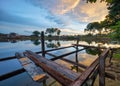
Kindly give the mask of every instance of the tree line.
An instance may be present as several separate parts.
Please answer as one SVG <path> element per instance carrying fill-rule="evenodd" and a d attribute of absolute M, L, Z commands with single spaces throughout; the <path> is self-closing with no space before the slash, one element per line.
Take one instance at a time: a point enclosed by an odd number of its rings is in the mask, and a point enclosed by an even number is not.
<path fill-rule="evenodd" d="M 120 0 L 101 0 L 102 3 L 102 1 L 107 2 L 107 7 L 108 5 L 107 9 L 109 10 L 108 16 L 107 14 L 105 18 L 103 21 L 97 22 L 92 22 L 88 24 L 85 30 L 85 32 L 88 32 L 90 34 L 95 33 L 93 32 L 98 31 L 98 34 L 102 34 L 103 28 L 105 33 L 106 32 L 111 38 L 118 39 L 120 39 Z M 97 0 L 87 0 L 87 2 L 95 3 Z"/>
<path fill-rule="evenodd" d="M 52 35 L 56 35 L 59 36 L 61 32 L 62 31 L 58 28 L 47 28 L 45 32 L 45 34 L 49 34 L 47 35 L 51 37 Z M 40 36 L 41 32 L 37 31 L 33 31 L 32 35 L 38 37 Z"/>

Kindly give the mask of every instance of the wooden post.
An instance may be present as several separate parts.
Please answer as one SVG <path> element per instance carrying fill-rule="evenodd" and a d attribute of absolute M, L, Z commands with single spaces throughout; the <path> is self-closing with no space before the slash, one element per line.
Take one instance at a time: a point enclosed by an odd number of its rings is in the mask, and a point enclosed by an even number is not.
<path fill-rule="evenodd" d="M 76 51 L 75 58 L 77 64 L 78 62 L 78 51 L 77 53 L 78 49 L 78 45 L 79 41 L 77 38 L 77 42 L 76 45 L 77 43 L 76 47 Z M 76 72 L 78 72 L 78 67 L 79 66 L 75 65 L 76 69 Z"/>
<path fill-rule="evenodd" d="M 41 34 L 41 44 L 42 56 L 45 57 L 45 46 L 44 43 L 45 45 L 44 40 L 44 31 L 42 31 Z"/>
<path fill-rule="evenodd" d="M 111 49 L 110 56 L 109 64 L 110 62 L 111 64 L 111 62 L 113 55 L 114 51 L 113 53 L 113 49 Z"/>
<path fill-rule="evenodd" d="M 105 59 L 104 59 L 100 57 L 99 58 L 99 86 L 105 86 Z"/>
<path fill-rule="evenodd" d="M 108 55 L 110 48 L 109 48 L 105 51 L 104 52 L 102 56 L 102 53 L 99 57 L 99 86 L 105 86 L 105 62 L 106 58 Z"/>

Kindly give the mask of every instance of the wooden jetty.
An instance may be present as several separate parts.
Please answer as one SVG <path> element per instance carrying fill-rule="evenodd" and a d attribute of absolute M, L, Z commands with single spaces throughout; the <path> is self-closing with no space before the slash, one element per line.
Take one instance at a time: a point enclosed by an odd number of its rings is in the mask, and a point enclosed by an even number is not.
<path fill-rule="evenodd" d="M 14 56 L 1 59 L 0 60 L 0 61 L 4 61 L 12 59 L 16 59 L 17 58 L 20 62 L 23 67 L 22 69 L 0 76 L 0 80 L 3 80 L 7 78 L 11 77 L 20 73 L 22 73 L 18 71 L 23 71 L 21 72 L 27 71 L 27 72 L 31 77 L 34 81 L 42 81 L 47 79 L 47 76 L 48 74 L 58 81 L 61 85 L 66 86 L 80 86 L 85 85 L 89 83 L 89 86 L 93 86 L 97 75 L 99 75 L 99 85 L 101 86 L 105 86 L 105 77 L 110 78 L 114 80 L 115 78 L 115 76 L 105 71 L 105 62 L 106 58 L 110 57 L 110 63 L 111 61 L 114 49 L 102 47 L 97 47 L 93 46 L 83 45 L 78 44 L 78 40 L 77 43 L 70 46 L 63 47 L 49 50 L 45 50 L 44 36 L 44 32 L 42 32 L 41 35 L 41 44 L 42 50 L 38 52 L 33 52 L 28 50 L 22 53 L 24 54 L 22 56 L 20 53 L 16 53 L 16 55 Z M 78 52 L 82 51 L 83 50 L 88 48 L 96 48 L 100 50 L 103 49 L 105 50 L 99 54 L 98 58 L 96 58 L 96 60 L 92 62 L 93 63 L 89 66 L 84 65 L 80 63 L 78 63 Z M 59 59 L 74 65 L 76 66 L 84 69 L 81 73 L 75 72 L 66 67 L 56 63 L 55 60 L 56 60 Z M 77 50 L 58 56 L 55 55 L 49 52 L 53 51 L 56 51 L 62 49 L 71 48 L 69 47 L 73 47 Z M 75 53 L 76 61 L 72 61 L 64 58 L 66 56 L 68 56 L 72 54 Z M 47 55 L 46 54 L 51 56 L 54 58 L 50 59 L 47 59 L 45 55 Z M 80 49 L 78 48 L 79 46 L 84 48 Z M 40 54 L 41 52 L 42 56 L 41 56 L 37 54 Z"/>
<path fill-rule="evenodd" d="M 41 68 L 36 66 L 29 58 L 22 55 L 20 53 L 16 53 L 16 56 L 22 65 L 23 67 L 28 73 L 32 78 L 34 81 L 38 81 L 39 82 L 43 81 L 43 80 L 48 78 L 48 75 L 47 77 L 46 73 L 43 72 Z"/>

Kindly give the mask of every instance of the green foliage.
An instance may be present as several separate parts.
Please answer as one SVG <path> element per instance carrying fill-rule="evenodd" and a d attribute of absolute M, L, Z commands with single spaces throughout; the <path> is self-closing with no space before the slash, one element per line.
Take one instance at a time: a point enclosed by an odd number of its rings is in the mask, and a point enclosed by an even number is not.
<path fill-rule="evenodd" d="M 118 22 L 120 19 L 120 0 L 112 0 L 112 1 L 108 6 L 109 14 L 107 16 L 111 23 L 111 26 L 115 25 L 117 21 Z"/>
<path fill-rule="evenodd" d="M 113 55 L 114 58 L 116 58 L 120 59 L 120 49 L 116 51 Z"/>
<path fill-rule="evenodd" d="M 90 32 L 94 33 L 96 29 L 101 35 L 101 32 L 102 28 L 100 23 L 98 22 L 91 22 L 93 23 L 89 23 L 86 28 L 85 31 L 89 31 L 87 32 L 92 33 Z"/>
<path fill-rule="evenodd" d="M 92 48 L 88 48 L 87 50 L 86 48 L 86 53 L 93 55 L 96 55 L 100 53 L 98 49 Z"/>
<path fill-rule="evenodd" d="M 114 39 L 120 39 L 120 0 L 101 0 L 102 3 L 102 1 L 107 2 L 108 9 L 107 7 L 108 11 L 109 9 L 109 14 L 107 15 L 105 20 L 100 22 L 100 25 L 102 29 L 103 27 L 106 31 L 111 32 L 110 36 Z M 93 33 L 94 29 L 97 29 L 100 33 L 101 31 L 101 29 L 99 28 L 95 28 L 94 25 L 95 24 L 89 23 L 87 27 L 88 28 L 84 30 L 87 31 L 92 31 Z M 87 0 L 89 2 L 94 3 L 98 0 Z"/>
<path fill-rule="evenodd" d="M 119 58 L 120 60 L 120 54 L 114 54 L 114 55 L 115 58 Z"/>
<path fill-rule="evenodd" d="M 116 25 L 110 27 L 114 30 L 113 31 L 111 34 L 111 38 L 120 40 L 120 22 L 119 20 L 116 24 Z"/>
<path fill-rule="evenodd" d="M 40 33 L 39 31 L 34 31 L 33 34 L 34 36 L 39 37 Z"/>
<path fill-rule="evenodd" d="M 50 37 L 51 36 L 55 33 L 59 36 L 61 32 L 58 28 L 47 28 L 46 31 L 47 35 L 48 33 Z"/>

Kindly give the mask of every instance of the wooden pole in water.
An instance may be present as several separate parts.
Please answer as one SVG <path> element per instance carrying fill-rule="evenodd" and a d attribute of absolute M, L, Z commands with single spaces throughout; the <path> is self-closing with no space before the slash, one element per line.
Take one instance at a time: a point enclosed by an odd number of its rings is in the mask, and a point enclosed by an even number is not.
<path fill-rule="evenodd" d="M 77 64 L 78 62 L 78 51 L 77 53 L 78 49 L 79 40 L 77 38 L 77 42 L 76 45 L 77 43 L 76 47 L 76 51 L 75 58 Z M 78 66 L 76 65 L 75 64 L 76 68 L 76 72 L 78 72 Z"/>
<path fill-rule="evenodd" d="M 42 52 L 42 56 L 45 57 L 45 47 L 44 43 L 45 45 L 44 40 L 44 31 L 42 31 L 41 34 L 41 46 Z"/>

